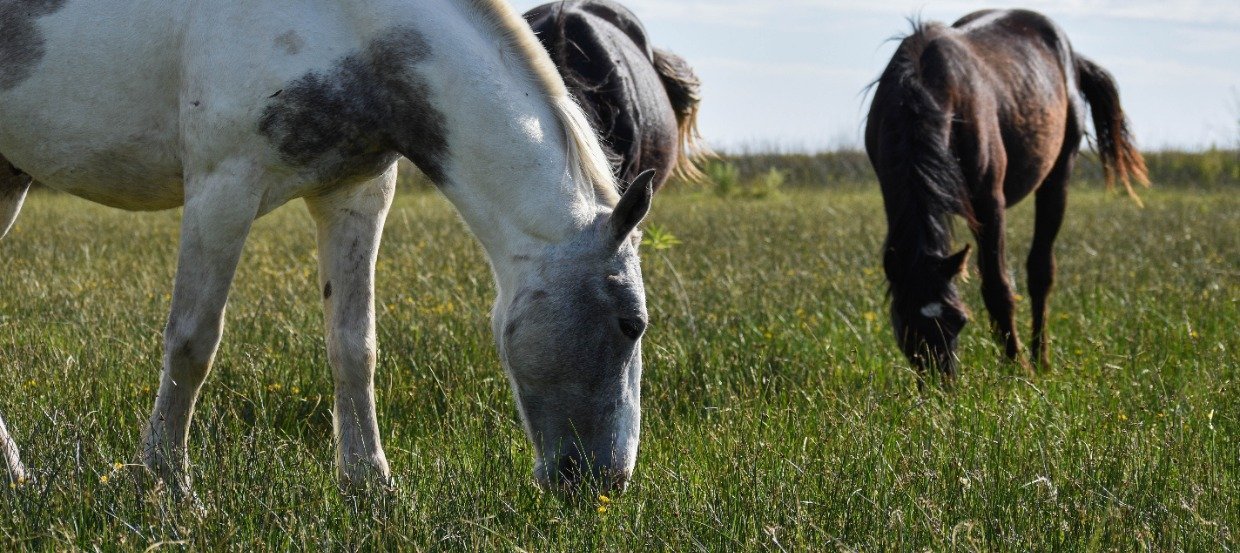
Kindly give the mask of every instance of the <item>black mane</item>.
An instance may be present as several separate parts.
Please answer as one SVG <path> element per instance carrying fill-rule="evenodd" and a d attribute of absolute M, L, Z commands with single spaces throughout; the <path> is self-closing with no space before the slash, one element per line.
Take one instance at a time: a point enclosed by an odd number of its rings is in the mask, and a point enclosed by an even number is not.
<path fill-rule="evenodd" d="M 897 52 L 878 80 L 868 122 L 867 148 L 883 189 L 889 227 L 884 249 L 884 263 L 890 284 L 897 295 L 904 284 L 913 285 L 923 279 L 911 272 L 914 267 L 923 266 L 927 256 L 948 256 L 953 236 L 951 214 L 960 215 L 974 225 L 965 179 L 944 129 L 951 125 L 950 115 L 923 82 L 919 69 L 922 55 L 940 25 L 913 21 L 914 31 L 902 40 Z"/>

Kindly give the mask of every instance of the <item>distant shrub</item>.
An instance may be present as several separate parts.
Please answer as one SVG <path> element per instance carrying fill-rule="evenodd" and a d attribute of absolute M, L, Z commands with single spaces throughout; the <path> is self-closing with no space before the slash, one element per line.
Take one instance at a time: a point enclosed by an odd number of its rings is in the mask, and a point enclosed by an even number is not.
<path fill-rule="evenodd" d="M 740 183 L 740 171 L 733 163 L 720 160 L 711 160 L 706 166 L 704 172 L 707 176 L 707 180 L 714 186 L 714 192 L 721 197 L 726 197 L 736 193 Z"/>
<path fill-rule="evenodd" d="M 781 189 L 788 180 L 788 174 L 786 171 L 773 167 L 767 170 L 768 171 L 752 181 L 747 188 L 747 195 L 756 198 L 764 198 L 778 195 Z"/>
<path fill-rule="evenodd" d="M 781 172 L 783 181 L 779 181 L 779 188 L 813 188 L 851 186 L 872 187 L 877 180 L 866 153 L 854 149 L 810 154 L 771 152 L 722 153 L 706 167 L 706 172 L 717 193 L 724 196 L 740 193 L 746 185 L 756 183 L 760 186 L 774 177 L 772 171 Z M 1157 187 L 1192 188 L 1216 188 L 1240 185 L 1240 150 L 1212 149 L 1198 152 L 1162 151 L 1144 153 L 1152 184 Z M 1073 175 L 1073 182 L 1086 186 L 1102 186 L 1103 176 L 1096 154 L 1083 145 Z M 676 188 L 692 186 L 677 182 L 670 185 Z M 726 179 L 721 187 L 720 171 L 726 173 Z"/>

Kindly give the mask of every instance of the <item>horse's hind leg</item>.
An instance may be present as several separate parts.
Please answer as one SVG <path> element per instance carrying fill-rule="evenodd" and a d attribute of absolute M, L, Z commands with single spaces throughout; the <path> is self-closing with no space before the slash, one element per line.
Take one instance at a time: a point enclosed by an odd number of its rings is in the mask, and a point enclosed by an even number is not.
<path fill-rule="evenodd" d="M 180 248 L 170 315 L 166 328 L 161 382 L 152 415 L 144 432 L 141 461 L 177 493 L 189 492 L 187 445 L 188 431 L 199 390 L 209 371 L 222 334 L 226 300 L 245 240 L 258 210 L 259 196 L 252 193 L 258 184 L 245 181 L 251 164 L 240 161 L 220 163 L 214 173 L 188 179 Z"/>
<path fill-rule="evenodd" d="M 390 475 L 378 428 L 373 384 L 376 356 L 374 297 L 374 273 L 383 223 L 394 193 L 396 172 L 393 166 L 386 174 L 376 180 L 325 196 L 307 198 L 307 205 L 317 224 L 321 290 L 324 304 L 327 350 L 335 384 L 334 426 L 337 442 L 337 469 L 342 484 L 351 487 L 364 487 L 372 482 L 386 483 Z"/>
<path fill-rule="evenodd" d="M 16 170 L 4 158 L 0 156 L 0 239 L 6 235 L 20 211 L 31 182 L 30 177 Z M 8 475 L 11 481 L 17 482 L 26 479 L 26 470 L 21 462 L 17 445 L 11 436 L 2 418 L 0 418 L 0 451 L 5 459 Z"/>
<path fill-rule="evenodd" d="M 1046 368 L 1049 362 L 1048 339 L 1045 331 L 1048 308 L 1047 300 L 1053 285 L 1056 270 L 1053 246 L 1063 220 L 1066 204 L 1068 179 L 1071 173 L 1076 155 L 1075 151 L 1064 151 L 1050 174 L 1036 193 L 1036 215 L 1034 235 L 1027 262 L 1028 286 L 1032 304 L 1032 352 L 1035 362 L 1041 367 Z"/>

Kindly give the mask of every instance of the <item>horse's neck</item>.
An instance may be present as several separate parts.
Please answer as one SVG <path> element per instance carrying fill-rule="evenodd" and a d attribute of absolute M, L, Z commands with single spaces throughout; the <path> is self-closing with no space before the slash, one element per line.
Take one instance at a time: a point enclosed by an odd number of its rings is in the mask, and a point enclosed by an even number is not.
<path fill-rule="evenodd" d="M 441 114 L 446 130 L 446 146 L 439 185 L 481 242 L 499 273 L 508 259 L 535 254 L 546 245 L 562 241 L 591 222 L 602 205 L 590 186 L 575 182 L 570 175 L 565 130 L 543 85 L 508 38 L 499 34 L 480 12 L 489 4 L 483 0 L 437 0 L 426 2 L 374 0 L 349 4 L 357 20 L 371 27 L 363 31 L 371 36 L 381 36 L 395 29 L 414 30 L 430 52 L 414 71 L 424 79 L 433 108 Z M 418 151 L 401 151 L 406 156 L 417 161 Z"/>

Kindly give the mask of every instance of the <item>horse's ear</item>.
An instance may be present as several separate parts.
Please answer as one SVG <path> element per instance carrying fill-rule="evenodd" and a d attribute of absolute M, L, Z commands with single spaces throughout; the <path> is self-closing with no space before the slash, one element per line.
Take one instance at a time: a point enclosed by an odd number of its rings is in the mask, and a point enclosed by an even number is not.
<path fill-rule="evenodd" d="M 948 278 L 952 278 L 959 275 L 965 280 L 969 279 L 967 268 L 972 245 L 966 243 L 965 247 L 958 252 L 944 259 L 941 266 L 944 275 Z"/>
<path fill-rule="evenodd" d="M 619 244 L 629 236 L 648 214 L 654 192 L 653 188 L 654 170 L 647 170 L 639 175 L 623 194 L 611 215 L 608 224 L 613 242 Z"/>

